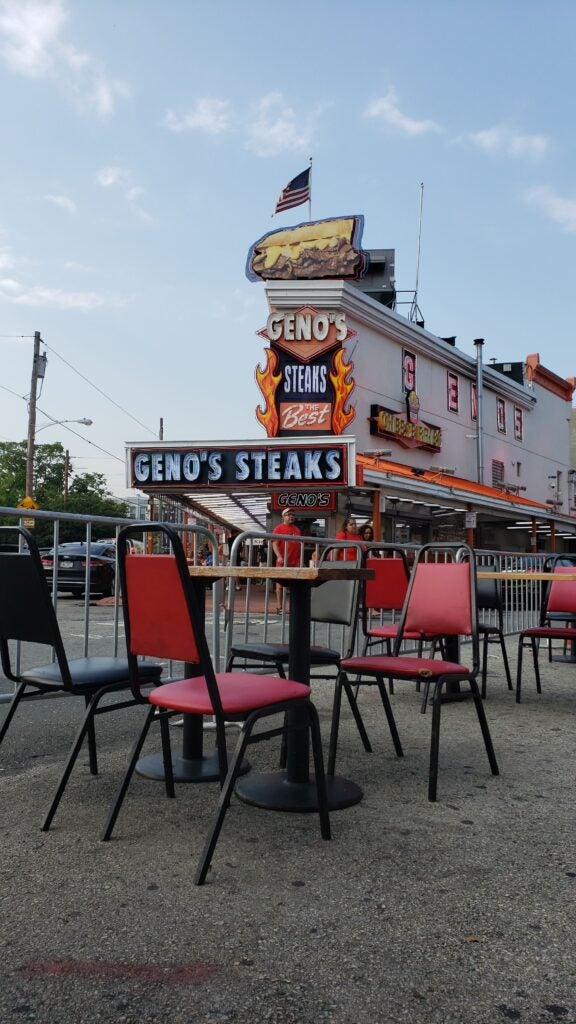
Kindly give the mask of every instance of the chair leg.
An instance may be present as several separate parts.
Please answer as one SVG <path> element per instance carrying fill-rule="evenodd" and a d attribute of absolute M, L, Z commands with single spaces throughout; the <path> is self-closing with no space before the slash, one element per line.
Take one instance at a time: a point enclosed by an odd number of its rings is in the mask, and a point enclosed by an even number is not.
<path fill-rule="evenodd" d="M 365 752 L 371 753 L 372 749 L 370 741 L 360 712 L 358 706 L 355 693 L 346 675 L 343 680 L 342 685 L 346 693 L 349 704 L 359 733 L 363 744 Z"/>
<path fill-rule="evenodd" d="M 243 723 L 234 753 L 232 757 L 226 778 L 222 786 L 216 814 L 213 825 L 199 860 L 194 878 L 194 884 L 203 885 L 205 880 L 231 798 L 234 787 L 246 748 L 249 742 L 251 732 L 257 716 L 251 715 Z"/>
<path fill-rule="evenodd" d="M 499 640 L 501 648 L 504 667 L 507 681 L 508 689 L 512 690 L 513 688 L 509 662 L 503 632 L 499 632 Z"/>
<path fill-rule="evenodd" d="M 426 713 L 429 696 L 430 686 L 430 682 L 428 679 L 424 684 L 424 692 L 422 697 L 421 706 L 421 715 Z M 417 681 L 417 691 L 420 689 L 421 683 Z"/>
<path fill-rule="evenodd" d="M 489 639 L 488 634 L 484 634 L 482 640 L 482 658 L 481 681 L 481 693 L 482 699 L 486 698 L 487 677 L 488 661 L 488 647 Z"/>
<path fill-rule="evenodd" d="M 517 704 L 521 702 L 521 692 L 522 672 L 523 650 L 523 643 L 524 639 L 522 635 L 520 635 L 518 643 L 517 665 L 516 680 L 516 695 L 515 699 Z"/>
<path fill-rule="evenodd" d="M 403 750 L 392 709 L 384 681 L 383 677 L 377 678 L 377 686 L 379 691 L 386 716 L 395 751 L 398 757 L 403 757 Z"/>
<path fill-rule="evenodd" d="M 428 789 L 428 799 L 431 803 L 436 801 L 440 735 L 441 705 L 441 693 L 444 680 L 441 677 L 435 684 L 432 702 L 432 714 L 431 737 Z"/>
<path fill-rule="evenodd" d="M 215 716 L 216 738 L 220 780 L 220 787 L 222 788 L 225 782 L 228 772 L 228 761 L 225 726 L 224 722 L 219 716 Z"/>
<path fill-rule="evenodd" d="M 90 737 L 94 738 L 94 716 L 99 702 L 104 694 L 100 691 L 92 696 L 87 706 L 86 713 L 74 741 L 51 804 L 41 826 L 41 831 L 48 831 L 55 814 L 84 741 L 87 735 L 90 749 Z M 90 769 L 92 774 L 96 774 L 93 770 L 93 761 L 90 757 Z"/>
<path fill-rule="evenodd" d="M 116 821 L 127 791 L 143 746 L 156 710 L 154 706 L 150 705 L 141 731 L 134 744 L 127 769 L 115 799 L 114 803 L 111 808 L 101 837 L 101 841 L 108 841 L 111 837 Z"/>
<path fill-rule="evenodd" d="M 539 668 L 539 650 L 538 641 L 535 637 L 531 637 L 531 643 L 533 659 L 537 693 L 541 695 L 541 682 Z"/>
<path fill-rule="evenodd" d="M 499 770 L 496 758 L 491 736 L 484 709 L 477 683 L 473 677 L 468 679 L 471 690 L 483 737 L 490 766 L 493 775 L 498 776 Z"/>
<path fill-rule="evenodd" d="M 332 715 L 327 768 L 327 774 L 332 777 L 335 773 L 335 765 L 341 707 L 342 682 L 343 672 L 339 672 L 336 679 L 335 684 Z"/>
<path fill-rule="evenodd" d="M 322 749 L 321 735 L 318 714 L 314 705 L 309 701 L 308 712 L 310 723 L 310 729 L 311 743 L 313 755 L 321 833 L 323 839 L 328 841 L 331 837 L 331 833 L 325 773 Z"/>
<path fill-rule="evenodd" d="M 168 715 L 163 711 L 159 711 L 159 718 L 162 746 L 163 761 L 165 784 L 166 794 L 168 798 L 175 798 L 174 778 Z"/>
<path fill-rule="evenodd" d="M 25 682 L 21 682 L 17 687 L 15 691 L 7 713 L 6 717 L 0 730 L 0 744 L 1 744 L 8 729 L 14 715 L 26 689 L 28 684 Z"/>
<path fill-rule="evenodd" d="M 92 714 L 88 721 L 87 735 L 89 759 L 89 770 L 92 775 L 97 775 L 97 759 L 96 742 L 94 718 Z M 85 698 L 85 704 L 87 711 L 90 705 L 91 698 L 87 696 Z"/>

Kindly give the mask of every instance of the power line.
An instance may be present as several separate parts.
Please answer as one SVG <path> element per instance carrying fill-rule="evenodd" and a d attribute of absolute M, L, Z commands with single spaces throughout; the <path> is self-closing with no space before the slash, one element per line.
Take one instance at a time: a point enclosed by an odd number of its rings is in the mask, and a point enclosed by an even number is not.
<path fill-rule="evenodd" d="M 120 462 L 124 464 L 125 460 L 117 456 L 93 442 L 83 435 L 71 428 L 69 425 L 57 420 L 38 406 L 38 410 L 56 425 L 61 426 L 86 443 L 97 450 L 107 455 L 112 459 Z M 25 397 L 17 393 L 4 385 L 0 385 L 0 388 L 20 399 L 26 401 Z"/>
<path fill-rule="evenodd" d="M 95 390 L 112 404 L 140 426 L 151 433 L 156 438 L 158 433 L 144 424 L 108 395 L 92 381 L 77 369 L 54 349 L 54 348 L 43 341 L 44 346 L 55 355 Z"/>

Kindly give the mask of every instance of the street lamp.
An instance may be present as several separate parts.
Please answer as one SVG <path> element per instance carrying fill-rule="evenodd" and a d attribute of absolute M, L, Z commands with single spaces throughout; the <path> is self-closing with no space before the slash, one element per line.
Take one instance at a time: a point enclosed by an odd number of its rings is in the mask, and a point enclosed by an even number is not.
<path fill-rule="evenodd" d="M 93 420 L 88 418 L 55 420 L 50 417 L 50 422 L 36 429 L 29 430 L 28 445 L 26 459 L 26 497 L 33 497 L 33 478 L 34 472 L 35 438 L 36 434 L 42 430 L 52 426 L 70 423 L 75 423 L 86 426 L 92 426 Z M 65 490 L 67 490 L 67 485 L 69 458 L 69 454 L 66 450 L 65 479 Z"/>
<path fill-rule="evenodd" d="M 52 426 L 70 423 L 76 423 L 81 425 L 90 426 L 93 424 L 93 420 L 89 418 L 81 418 L 79 419 L 73 419 L 53 420 L 51 419 L 49 423 L 45 424 L 40 427 L 36 429 L 35 434 L 46 428 Z"/>

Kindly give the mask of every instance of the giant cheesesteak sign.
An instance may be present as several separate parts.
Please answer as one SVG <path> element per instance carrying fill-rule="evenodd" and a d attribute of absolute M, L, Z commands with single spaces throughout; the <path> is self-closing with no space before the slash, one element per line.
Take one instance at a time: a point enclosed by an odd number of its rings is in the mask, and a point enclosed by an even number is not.
<path fill-rule="evenodd" d="M 235 446 L 223 445 L 211 445 L 190 447 L 172 447 L 128 448 L 128 460 L 130 485 L 144 490 L 181 491 L 204 488 L 244 488 L 273 487 L 306 489 L 347 486 L 351 481 L 350 465 L 354 462 L 346 443 L 332 443 L 330 439 L 319 439 L 317 443 L 272 446 L 253 443 Z"/>
<path fill-rule="evenodd" d="M 348 329 L 344 312 L 321 311 L 305 305 L 292 312 L 270 312 L 266 327 L 257 332 L 271 345 L 265 351 L 267 365 L 256 369 L 256 379 L 265 401 L 265 406 L 256 408 L 256 417 L 265 428 L 269 437 L 303 434 L 341 434 L 355 416 L 355 411 L 347 404 L 355 384 L 352 378 L 353 363 L 345 361 L 343 343 L 355 336 L 355 332 Z"/>

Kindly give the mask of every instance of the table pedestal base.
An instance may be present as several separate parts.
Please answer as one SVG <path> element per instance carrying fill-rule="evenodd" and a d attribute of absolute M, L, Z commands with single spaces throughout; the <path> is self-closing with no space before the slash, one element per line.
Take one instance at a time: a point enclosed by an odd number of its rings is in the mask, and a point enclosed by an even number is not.
<path fill-rule="evenodd" d="M 302 813 L 317 812 L 318 808 L 316 785 L 312 775 L 308 782 L 290 782 L 284 771 L 264 773 L 255 772 L 237 781 L 235 789 L 236 795 L 244 802 L 261 808 L 288 812 L 298 812 Z M 326 780 L 329 810 L 343 809 L 357 803 L 363 798 L 363 792 L 357 784 L 338 776 L 328 776 Z"/>
<path fill-rule="evenodd" d="M 172 754 L 172 760 L 174 779 L 175 783 L 194 783 L 215 782 L 219 781 L 219 768 L 217 751 L 210 755 L 195 759 L 187 759 L 178 754 Z M 155 781 L 164 781 L 164 767 L 162 753 L 157 753 L 145 757 L 139 760 L 135 769 L 138 774 Z M 250 770 L 250 766 L 248 762 L 244 760 L 241 770 L 242 774 Z"/>

